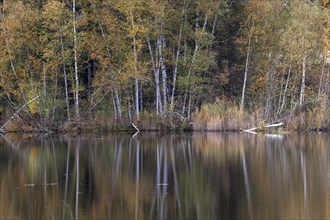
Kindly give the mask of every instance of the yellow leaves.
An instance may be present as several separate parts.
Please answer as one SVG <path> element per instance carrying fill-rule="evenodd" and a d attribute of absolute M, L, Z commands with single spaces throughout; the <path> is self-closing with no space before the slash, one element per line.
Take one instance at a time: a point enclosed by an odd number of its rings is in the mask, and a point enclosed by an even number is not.
<path fill-rule="evenodd" d="M 330 0 L 321 0 L 321 4 L 325 6 L 329 6 L 330 4 Z"/>
<path fill-rule="evenodd" d="M 43 18 L 47 21 L 49 21 L 48 24 L 49 25 L 55 25 L 59 23 L 63 13 L 64 5 L 63 3 L 56 1 L 49 1 L 44 7 L 44 9 L 42 13 L 43 14 Z"/>
<path fill-rule="evenodd" d="M 265 18 L 270 12 L 272 8 L 272 7 L 269 1 L 261 0 L 252 0 L 248 2 L 246 6 L 246 11 L 248 14 L 249 18 L 253 21 L 260 20 L 258 21 L 265 20 L 262 18 Z"/>
<path fill-rule="evenodd" d="M 33 101 L 35 102 L 31 102 L 29 105 L 28 103 L 28 106 L 32 114 L 34 114 L 38 113 L 38 110 L 37 101 Z M 35 92 L 31 89 L 30 89 L 27 94 L 27 100 L 28 98 L 27 102 L 28 102 L 34 98 L 36 97 Z"/>

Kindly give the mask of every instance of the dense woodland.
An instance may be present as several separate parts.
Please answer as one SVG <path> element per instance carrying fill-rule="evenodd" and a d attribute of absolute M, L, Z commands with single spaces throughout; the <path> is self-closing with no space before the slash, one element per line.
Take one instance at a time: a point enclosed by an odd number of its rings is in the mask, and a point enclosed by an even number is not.
<path fill-rule="evenodd" d="M 117 0 L 22 0 L 0 0 L 0 111 L 3 124 L 14 115 L 14 119 L 4 129 L 13 130 L 20 128 L 44 130 L 61 127 L 65 124 L 93 124 L 100 128 L 120 128 L 136 122 L 141 128 L 150 129 L 188 127 L 196 129 L 221 130 L 232 130 L 284 120 L 290 129 L 329 129 L 330 57 L 330 0 Z"/>

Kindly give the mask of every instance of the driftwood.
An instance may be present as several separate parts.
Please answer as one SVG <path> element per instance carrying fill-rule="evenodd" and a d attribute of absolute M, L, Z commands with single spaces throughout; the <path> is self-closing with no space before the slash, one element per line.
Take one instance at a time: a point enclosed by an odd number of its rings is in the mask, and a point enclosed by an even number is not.
<path fill-rule="evenodd" d="M 133 138 L 138 134 L 140 130 L 138 128 L 136 125 L 135 126 L 133 122 L 132 125 L 137 131 L 132 137 Z"/>
<path fill-rule="evenodd" d="M 282 122 L 281 123 L 273 124 L 269 124 L 264 126 L 254 127 L 249 129 L 243 130 L 244 132 L 255 133 L 257 133 L 253 131 L 264 129 L 267 128 L 279 127 L 285 124 Z"/>
<path fill-rule="evenodd" d="M 27 103 L 25 104 L 14 113 L 10 119 L 9 117 L 9 120 L 0 128 L 0 132 L 3 133 L 6 131 L 4 129 L 7 124 L 17 115 L 18 115 L 19 112 L 25 107 L 39 98 L 40 98 L 41 95 L 40 95 L 36 97 L 31 100 Z"/>

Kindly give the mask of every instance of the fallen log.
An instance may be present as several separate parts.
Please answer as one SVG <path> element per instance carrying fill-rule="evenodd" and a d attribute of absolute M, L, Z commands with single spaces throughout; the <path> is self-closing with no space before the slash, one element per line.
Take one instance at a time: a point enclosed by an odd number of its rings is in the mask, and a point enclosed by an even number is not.
<path fill-rule="evenodd" d="M 274 124 L 270 124 L 263 126 L 255 127 L 248 129 L 242 131 L 246 132 L 253 133 L 253 131 L 260 130 L 262 130 L 266 128 L 280 127 L 281 126 L 285 124 L 282 122 L 280 123 Z"/>
<path fill-rule="evenodd" d="M 135 126 L 133 122 L 132 125 L 137 131 L 132 137 L 133 138 L 138 134 L 140 130 L 138 128 L 136 125 Z"/>

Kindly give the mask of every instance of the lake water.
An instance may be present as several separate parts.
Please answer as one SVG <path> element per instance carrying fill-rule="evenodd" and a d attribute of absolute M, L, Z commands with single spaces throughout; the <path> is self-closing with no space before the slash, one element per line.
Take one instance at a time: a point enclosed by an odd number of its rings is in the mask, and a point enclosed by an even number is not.
<path fill-rule="evenodd" d="M 132 138 L 132 134 L 96 135 L 88 135 L 73 137 L 64 136 L 46 137 L 26 135 L 21 136 L 8 134 L 0 139 L 0 219 L 124 219 L 299 219 L 330 219 L 330 135 L 316 134 L 287 135 L 282 137 L 237 133 L 195 133 L 175 134 L 141 133 Z"/>

